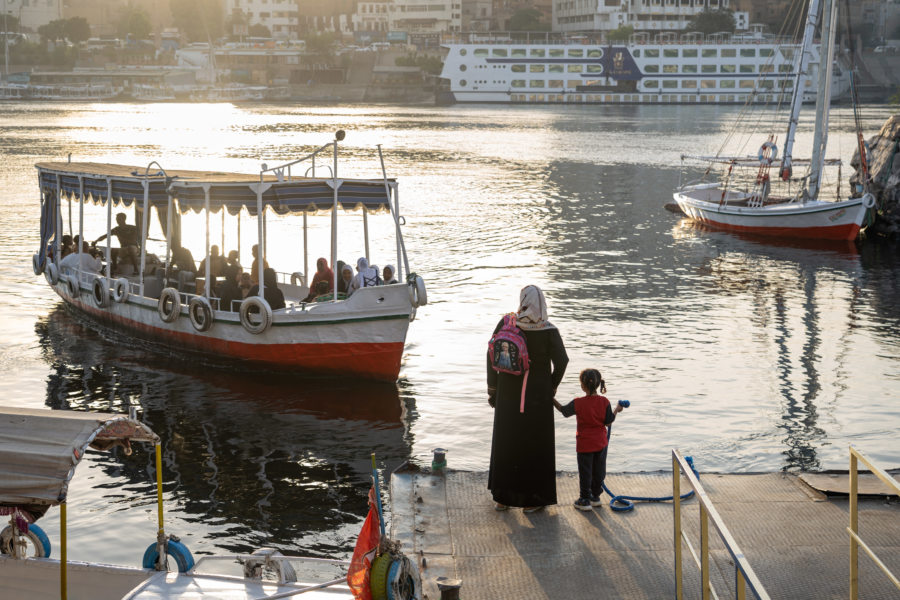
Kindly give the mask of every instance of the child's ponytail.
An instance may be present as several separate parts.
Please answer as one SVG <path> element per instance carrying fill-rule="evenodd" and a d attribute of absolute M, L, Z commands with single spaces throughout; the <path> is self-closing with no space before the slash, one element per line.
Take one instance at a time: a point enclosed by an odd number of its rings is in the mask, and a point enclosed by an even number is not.
<path fill-rule="evenodd" d="M 599 388 L 601 393 L 606 393 L 606 386 L 601 374 L 598 370 L 590 368 L 588 369 L 584 369 L 580 374 L 580 381 L 591 395 L 595 394 Z"/>

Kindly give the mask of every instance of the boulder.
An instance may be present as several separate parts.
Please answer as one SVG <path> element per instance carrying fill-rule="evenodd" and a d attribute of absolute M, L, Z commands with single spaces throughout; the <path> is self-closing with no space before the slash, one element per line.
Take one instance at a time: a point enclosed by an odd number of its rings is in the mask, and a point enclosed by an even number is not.
<path fill-rule="evenodd" d="M 889 118 L 884 124 L 878 134 L 868 139 L 869 190 L 876 198 L 877 215 L 875 222 L 867 229 L 868 235 L 900 236 L 900 113 Z M 849 179 L 854 189 L 863 181 L 860 169 L 859 152 L 856 151 L 850 164 L 857 172 Z"/>

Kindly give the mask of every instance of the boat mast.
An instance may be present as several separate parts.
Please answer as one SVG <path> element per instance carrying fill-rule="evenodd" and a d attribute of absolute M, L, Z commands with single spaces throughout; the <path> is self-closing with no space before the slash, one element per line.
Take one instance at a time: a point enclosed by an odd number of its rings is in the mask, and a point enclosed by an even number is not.
<path fill-rule="evenodd" d="M 825 7 L 818 74 L 819 78 L 817 97 L 815 130 L 807 192 L 809 198 L 816 199 L 819 193 L 828 135 L 827 129 L 832 87 L 833 65 L 836 31 L 836 23 L 837 11 L 833 0 L 827 0 Z"/>
<path fill-rule="evenodd" d="M 820 4 L 819 0 L 810 0 L 805 28 L 801 47 L 792 99 L 790 119 L 782 158 L 781 178 L 786 181 L 792 176 L 792 152 L 803 96 L 803 92 L 806 86 L 813 39 L 818 23 Z"/>

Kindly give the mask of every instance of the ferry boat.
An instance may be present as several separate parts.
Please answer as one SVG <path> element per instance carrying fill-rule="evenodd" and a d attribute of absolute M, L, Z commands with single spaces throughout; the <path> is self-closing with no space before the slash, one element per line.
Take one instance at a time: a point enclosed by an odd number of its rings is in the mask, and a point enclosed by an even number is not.
<path fill-rule="evenodd" d="M 36 275 L 44 274 L 51 287 L 69 305 L 101 326 L 159 344 L 176 352 L 188 351 L 217 359 L 235 361 L 244 366 L 391 381 L 398 379 L 408 326 L 419 307 L 427 302 L 424 281 L 410 270 L 402 235 L 397 180 L 387 178 L 379 146 L 382 179 L 350 179 L 338 174 L 338 144 L 345 132 L 338 131 L 334 140 L 302 158 L 273 167 L 263 164 L 258 174 L 163 170 L 155 161 L 145 168 L 99 163 L 50 162 L 37 164 L 41 197 L 41 242 L 32 264 Z M 331 211 L 331 266 L 337 262 L 338 209 L 362 212 L 366 259 L 369 253 L 368 214 L 380 212 L 391 214 L 396 241 L 397 284 L 361 287 L 345 299 L 335 293 L 328 301 L 308 302 L 307 214 Z M 303 270 L 275 276 L 286 307 L 273 309 L 265 297 L 268 284 L 258 271 L 259 294 L 226 304 L 215 292 L 215 273 L 211 272 L 210 215 L 220 213 L 224 233 L 226 212 L 237 218 L 237 248 L 241 248 L 241 213 L 256 219 L 253 237 L 258 249 L 258 264 L 266 265 L 266 219 L 270 211 L 302 221 Z M 114 274 L 113 249 L 109 243 L 95 263 L 81 246 L 75 268 L 60 261 L 64 213 L 70 230 L 85 240 L 84 211 L 92 202 L 106 208 L 106 238 L 116 234 L 112 228 L 112 205 L 134 207 L 141 243 L 130 251 L 140 257 Z M 185 233 L 205 237 L 205 271 L 198 272 L 195 263 L 184 265 L 180 214 L 191 211 L 205 215 L 205 230 Z M 165 237 L 158 259 L 148 248 L 150 213 L 155 212 Z M 338 272 L 335 268 L 331 289 L 338 290 Z M 73 218 L 72 204 L 77 204 L 77 216 Z"/>
<path fill-rule="evenodd" d="M 763 36 L 741 36 L 686 34 L 678 38 L 671 34 L 660 34 L 652 40 L 645 34 L 634 34 L 628 43 L 596 43 L 583 38 L 565 38 L 535 42 L 530 39 L 515 43 L 510 36 L 470 36 L 464 41 L 445 44 L 446 55 L 441 77 L 448 82 L 453 101 L 461 103 L 542 103 L 655 104 L 770 104 L 790 101 L 797 76 L 801 45 Z M 839 65 L 834 70 L 834 99 L 849 90 L 849 77 Z M 809 65 L 813 79 L 817 76 L 820 61 L 818 47 L 811 45 Z M 816 92 L 813 88 L 804 88 L 803 102 L 814 102 Z"/>

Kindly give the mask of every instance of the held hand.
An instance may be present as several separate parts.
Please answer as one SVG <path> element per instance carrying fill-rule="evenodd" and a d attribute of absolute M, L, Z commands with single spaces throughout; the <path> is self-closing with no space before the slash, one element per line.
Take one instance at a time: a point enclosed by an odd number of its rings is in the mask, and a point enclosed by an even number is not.
<path fill-rule="evenodd" d="M 489 404 L 491 408 L 495 408 L 495 402 L 496 404 L 495 395 L 489 393 L 488 398 L 488 404 Z"/>

